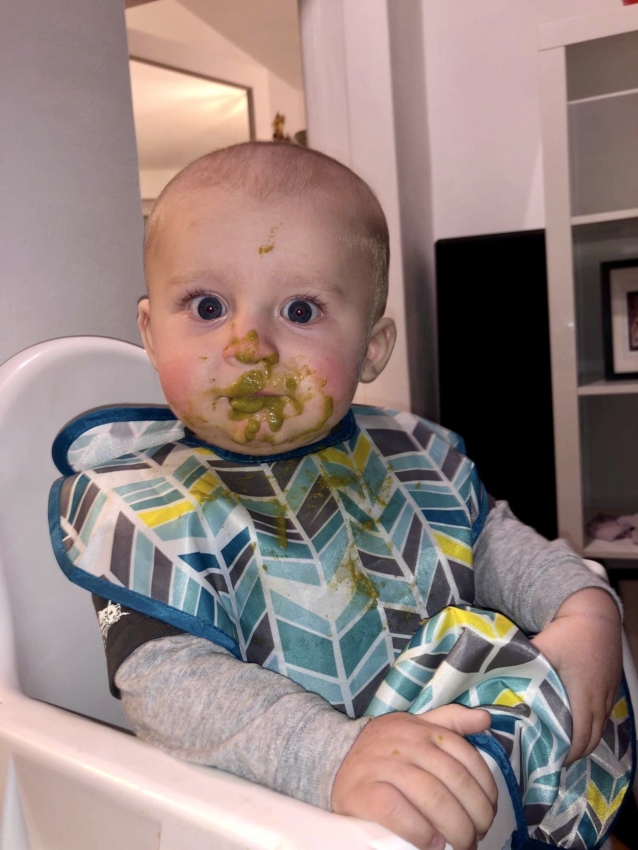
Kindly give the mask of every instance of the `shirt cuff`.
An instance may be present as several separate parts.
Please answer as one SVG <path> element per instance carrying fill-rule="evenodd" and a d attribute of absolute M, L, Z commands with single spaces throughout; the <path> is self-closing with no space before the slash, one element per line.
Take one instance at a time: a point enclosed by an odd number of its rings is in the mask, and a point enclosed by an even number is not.
<path fill-rule="evenodd" d="M 274 778 L 275 790 L 332 812 L 331 802 L 332 788 L 337 771 L 363 728 L 371 718 L 366 716 L 353 721 L 326 704 L 318 704 L 313 707 L 291 735 L 282 753 Z"/>

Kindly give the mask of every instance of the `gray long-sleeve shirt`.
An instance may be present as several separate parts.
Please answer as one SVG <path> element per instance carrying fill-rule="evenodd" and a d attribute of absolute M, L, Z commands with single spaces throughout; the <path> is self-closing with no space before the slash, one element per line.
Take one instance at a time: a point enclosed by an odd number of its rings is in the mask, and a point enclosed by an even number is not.
<path fill-rule="evenodd" d="M 222 648 L 203 639 L 181 634 L 146 641 L 120 664 L 114 677 L 130 724 L 138 736 L 183 759 L 200 764 L 217 767 L 329 810 L 335 774 L 368 718 L 349 719 L 321 698 L 281 675 L 238 660 Z M 516 519 L 505 502 L 498 502 L 491 511 L 474 548 L 475 606 L 500 611 L 529 633 L 541 631 L 553 618 L 564 599 L 585 587 L 600 587 L 612 593 L 608 586 L 592 574 L 563 540 L 549 542 Z"/>

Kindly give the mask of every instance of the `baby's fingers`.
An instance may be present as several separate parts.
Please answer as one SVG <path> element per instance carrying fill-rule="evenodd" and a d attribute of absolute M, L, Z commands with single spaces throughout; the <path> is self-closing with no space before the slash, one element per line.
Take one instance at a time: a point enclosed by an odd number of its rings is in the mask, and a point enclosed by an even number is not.
<path fill-rule="evenodd" d="M 460 735 L 448 735 L 444 733 L 432 737 L 432 742 L 459 764 L 464 766 L 486 796 L 491 806 L 495 808 L 497 804 L 498 795 L 496 783 L 488 766 L 478 750 Z M 482 718 L 486 716 L 490 721 L 490 715 L 484 711 L 476 712 Z M 432 717 L 436 712 L 431 712 L 424 716 L 428 718 Z M 470 711 L 474 713 L 474 708 Z"/>
<path fill-rule="evenodd" d="M 449 776 L 439 778 L 439 771 L 431 772 L 420 769 L 413 765 L 409 765 L 393 778 L 393 783 L 435 830 L 440 833 L 455 850 L 469 850 L 474 847 L 479 835 L 484 834 L 485 828 L 477 829 L 466 807 L 448 787 Z M 493 818 L 493 811 L 490 806 L 490 813 Z"/>
<path fill-rule="evenodd" d="M 420 812 L 393 783 L 377 782 L 372 784 L 360 801 L 361 805 L 343 813 L 377 822 L 421 850 L 444 850 L 445 839 Z"/>

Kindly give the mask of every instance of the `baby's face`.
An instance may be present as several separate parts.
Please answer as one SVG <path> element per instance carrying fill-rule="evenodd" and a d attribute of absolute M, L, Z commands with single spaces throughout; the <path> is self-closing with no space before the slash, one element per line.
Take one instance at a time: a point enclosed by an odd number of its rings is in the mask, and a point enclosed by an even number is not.
<path fill-rule="evenodd" d="M 200 439 L 230 450 L 251 454 L 272 454 L 312 443 L 324 437 L 348 410 L 365 364 L 374 294 L 374 277 L 370 251 L 356 246 L 358 233 L 347 211 L 339 211 L 319 192 L 307 199 L 284 198 L 262 203 L 242 194 L 199 188 L 167 203 L 147 268 L 150 301 L 140 302 L 140 329 L 171 409 Z"/>

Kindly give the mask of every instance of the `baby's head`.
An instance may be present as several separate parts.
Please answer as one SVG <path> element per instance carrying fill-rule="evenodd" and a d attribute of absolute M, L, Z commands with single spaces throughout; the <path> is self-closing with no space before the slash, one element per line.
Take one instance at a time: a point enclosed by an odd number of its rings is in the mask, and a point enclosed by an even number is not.
<path fill-rule="evenodd" d="M 387 225 L 381 208 L 371 189 L 349 169 L 322 154 L 290 144 L 253 142 L 228 148 L 204 156 L 187 167 L 163 191 L 150 214 L 145 247 L 145 266 L 149 299 L 140 301 L 138 322 L 146 350 L 158 372 L 167 401 L 175 414 L 202 440 L 235 452 L 262 455 L 284 452 L 321 440 L 346 415 L 359 381 L 372 382 L 384 368 L 392 352 L 396 331 L 391 319 L 383 317 L 387 293 L 389 251 Z"/>

